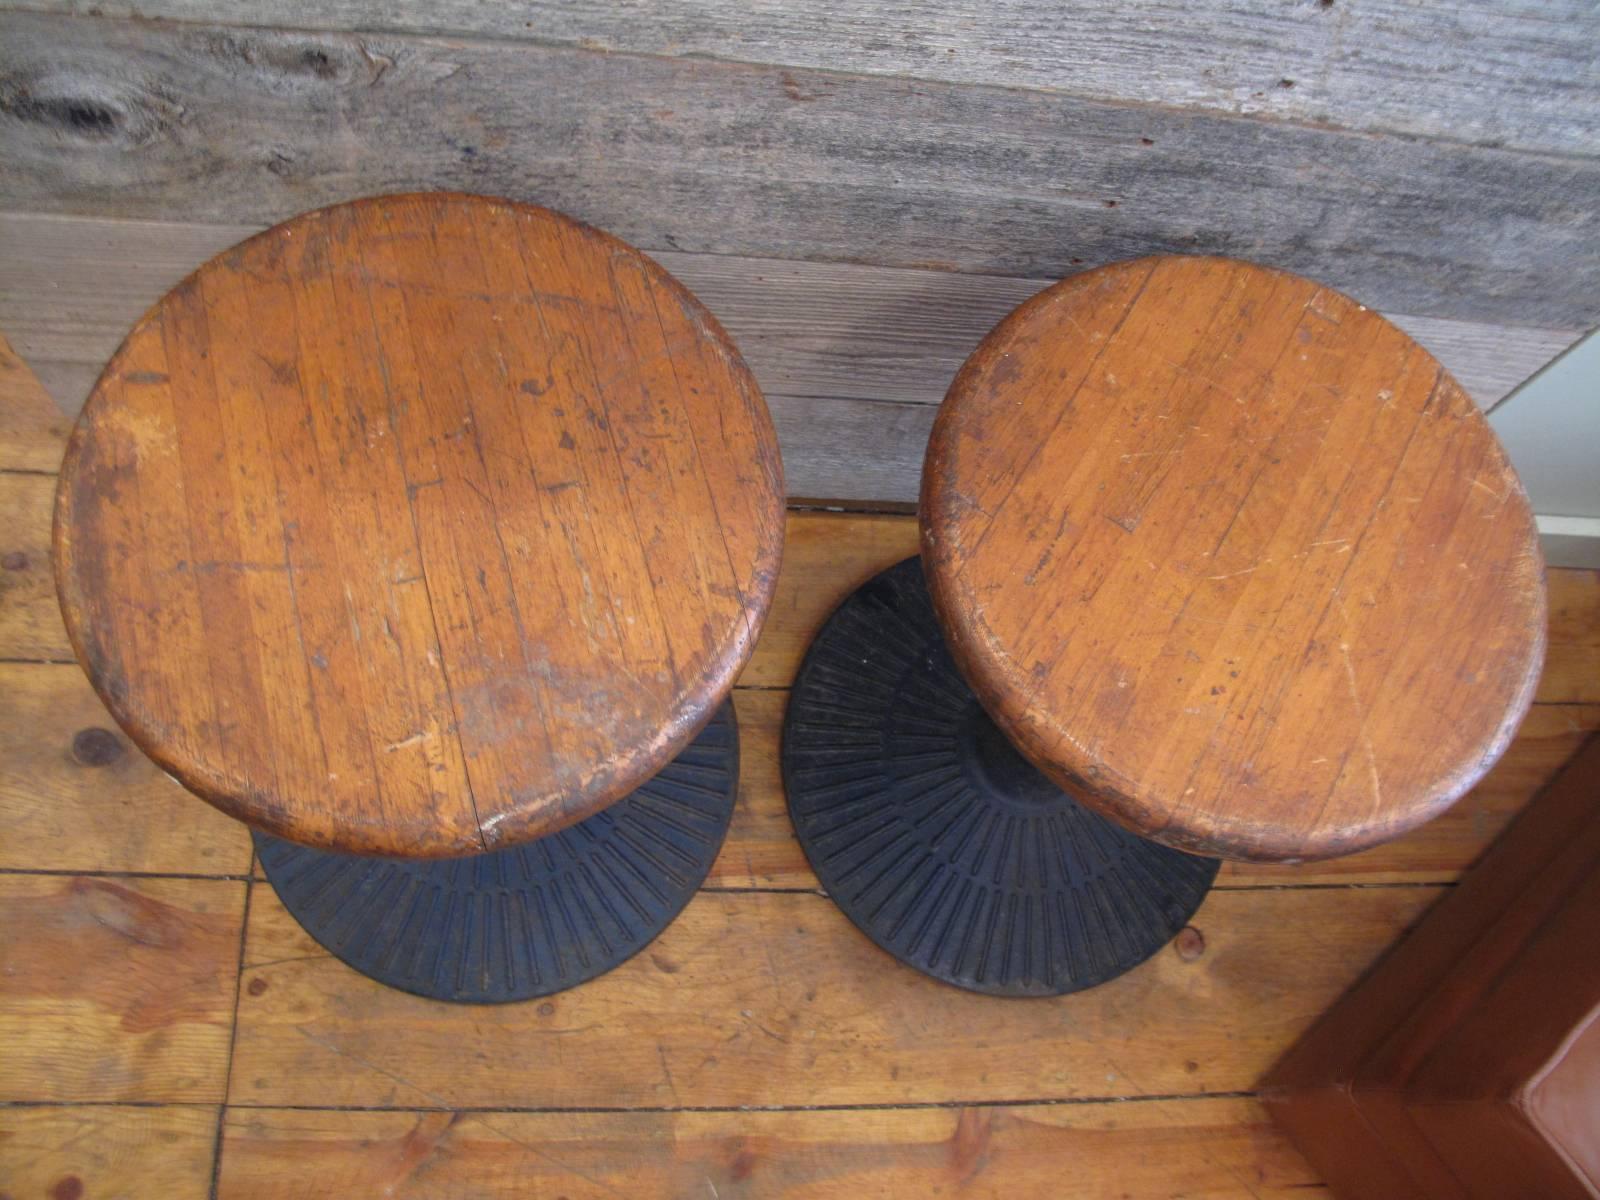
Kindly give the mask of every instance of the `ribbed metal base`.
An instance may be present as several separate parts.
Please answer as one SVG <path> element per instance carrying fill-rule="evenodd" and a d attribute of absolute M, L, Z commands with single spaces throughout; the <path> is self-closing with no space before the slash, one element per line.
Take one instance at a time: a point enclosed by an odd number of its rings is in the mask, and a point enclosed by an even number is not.
<path fill-rule="evenodd" d="M 1182 929 L 1204 898 L 1221 864 L 1141 839 L 1084 807 L 1022 758 L 986 715 L 953 663 L 930 605 L 920 561 L 914 557 L 880 574 L 842 603 L 813 642 L 792 691 L 784 728 L 783 771 L 791 816 L 804 849 L 828 893 L 857 926 L 892 955 L 931 976 L 970 990 L 1012 996 L 1065 994 L 1109 980 L 1150 957 Z"/>
<path fill-rule="evenodd" d="M 457 860 L 400 860 L 329 853 L 256 833 L 256 848 L 268 878 L 291 914 L 321 945 L 356 970 L 387 985 L 428 998 L 471 1003 L 510 1002 L 560 992 L 612 969 L 652 942 L 683 908 L 706 876 L 725 837 L 736 797 L 738 770 L 737 724 L 731 701 L 672 763 L 628 797 L 576 825 L 532 843 Z"/>

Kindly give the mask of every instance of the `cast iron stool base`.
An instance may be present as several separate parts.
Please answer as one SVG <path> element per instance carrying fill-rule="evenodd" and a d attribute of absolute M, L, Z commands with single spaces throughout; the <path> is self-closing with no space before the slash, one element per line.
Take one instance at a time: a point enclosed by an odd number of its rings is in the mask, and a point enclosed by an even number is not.
<path fill-rule="evenodd" d="M 955 667 L 931 607 L 919 558 L 911 558 L 881 573 L 844 601 L 812 643 L 794 686 L 786 715 L 782 759 L 789 808 L 800 842 L 828 894 L 863 932 L 894 957 L 938 979 L 973 991 L 1012 996 L 1063 994 L 1105 982 L 1149 958 L 1185 926 L 1211 886 L 1220 864 L 1143 840 L 1082 806 L 1023 759 L 989 719 Z"/>
<path fill-rule="evenodd" d="M 514 1002 L 562 991 L 609 971 L 651 943 L 684 907 L 706 876 L 726 836 L 738 787 L 738 737 L 733 705 L 728 701 L 689 746 L 654 778 L 628 796 L 576 825 L 531 843 L 456 860 L 398 860 L 319 851 L 258 832 L 254 842 L 267 877 L 290 913 L 322 946 L 354 969 L 386 985 L 432 999 L 474 1003 Z"/>

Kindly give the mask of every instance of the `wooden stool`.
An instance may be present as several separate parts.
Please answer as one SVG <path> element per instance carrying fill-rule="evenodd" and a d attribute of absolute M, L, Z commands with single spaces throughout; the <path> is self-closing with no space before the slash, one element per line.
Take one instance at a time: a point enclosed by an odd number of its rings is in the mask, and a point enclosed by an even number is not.
<path fill-rule="evenodd" d="M 1295 276 L 1225 259 L 1159 257 L 1112 265 L 1062 282 L 1021 306 L 986 338 L 955 380 L 934 427 L 922 480 L 922 555 L 869 582 L 834 615 L 804 662 L 787 718 L 785 764 L 794 823 L 826 887 L 870 937 L 927 973 L 966 987 L 1008 994 L 1055 994 L 1092 985 L 1143 961 L 1185 924 L 1211 884 L 1220 857 L 1290 862 L 1360 851 L 1430 819 L 1472 786 L 1504 750 L 1530 703 L 1542 662 L 1546 616 L 1542 564 L 1527 498 L 1480 411 L 1428 353 L 1387 321 L 1346 297 Z"/>
<path fill-rule="evenodd" d="M 437 998 L 495 1002 L 552 993 L 610 969 L 645 945 L 675 916 L 705 876 L 725 834 L 737 786 L 737 733 L 728 696 L 771 603 L 783 532 L 783 486 L 775 435 L 761 395 L 730 340 L 686 289 L 625 243 L 541 208 L 470 196 L 434 194 L 368 199 L 299 216 L 213 259 L 165 297 L 135 328 L 102 375 L 70 440 L 58 493 L 54 556 L 61 604 L 79 661 L 128 736 L 185 787 L 254 827 L 261 864 L 287 907 L 329 951 L 383 983 Z"/>

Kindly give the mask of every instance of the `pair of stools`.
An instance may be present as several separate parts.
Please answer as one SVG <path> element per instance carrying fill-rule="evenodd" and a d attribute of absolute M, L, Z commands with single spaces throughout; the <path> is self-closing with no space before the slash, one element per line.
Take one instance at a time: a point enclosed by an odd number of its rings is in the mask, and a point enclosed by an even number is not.
<path fill-rule="evenodd" d="M 653 940 L 700 886 L 724 840 L 738 788 L 738 730 L 729 696 L 773 601 L 784 534 L 784 477 L 766 404 L 729 338 L 684 286 L 627 244 L 546 210 L 488 198 L 428 193 L 360 201 L 299 216 L 209 261 L 142 318 L 100 378 L 69 443 L 58 494 L 54 564 L 68 631 L 89 679 L 129 737 L 186 788 L 253 826 L 262 868 L 291 914 L 330 952 L 381 983 L 442 1000 L 507 1001 L 557 992 L 614 967 Z M 1085 272 L 1030 299 L 987 336 L 956 379 L 937 417 L 923 474 L 921 556 L 888 569 L 847 598 L 817 636 L 795 682 L 784 727 L 783 774 L 796 831 L 826 891 L 879 946 L 934 977 L 997 995 L 1057 995 L 1106 981 L 1152 955 L 1187 923 L 1226 858 L 1294 861 L 1355 851 L 1412 829 L 1467 791 L 1504 749 L 1531 700 L 1545 645 L 1542 565 L 1527 499 L 1480 411 L 1428 353 L 1379 315 L 1309 280 L 1227 259 L 1156 256 Z"/>

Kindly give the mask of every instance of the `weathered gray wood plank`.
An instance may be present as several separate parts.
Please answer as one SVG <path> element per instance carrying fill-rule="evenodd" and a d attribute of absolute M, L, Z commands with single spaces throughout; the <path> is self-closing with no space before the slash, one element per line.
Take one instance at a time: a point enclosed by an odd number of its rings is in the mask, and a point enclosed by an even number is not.
<path fill-rule="evenodd" d="M 767 394 L 938 404 L 956 370 L 985 333 L 1012 308 L 1051 282 L 923 270 L 660 252 L 657 258 L 697 293 L 733 334 Z M 259 226 L 126 221 L 0 212 L 0 326 L 30 363 L 102 365 L 138 316 L 176 282 L 209 257 L 257 231 Z M 1490 406 L 1574 342 L 1581 330 L 1510 327 L 1389 313 L 1439 357 L 1485 408 Z M 74 413 L 93 379 L 92 370 L 71 389 L 52 394 Z"/>
<path fill-rule="evenodd" d="M 704 299 L 741 345 L 773 407 L 793 496 L 913 503 L 932 412 L 962 360 L 1000 316 L 1048 282 L 918 270 L 667 253 L 657 257 Z M 215 226 L 0 213 L 0 326 L 64 409 L 75 414 L 106 360 L 139 314 L 200 262 L 257 230 L 255 226 Z M 1576 331 L 1499 327 L 1394 314 L 1394 319 L 1433 350 L 1487 406 L 1575 340 Z"/>
<path fill-rule="evenodd" d="M 1227 252 L 1314 275 L 1389 310 L 1502 324 L 1576 328 L 1600 317 L 1600 163 L 1084 100 L 1059 94 L 559 49 L 525 44 L 175 26 L 11 12 L 0 19 L 0 206 L 157 219 L 266 222 L 353 194 L 412 187 L 457 187 L 537 199 L 607 228 L 646 248 L 939 268 L 1048 279 L 1092 263 L 1168 249 Z"/>
<path fill-rule="evenodd" d="M 479 36 L 627 52 L 736 61 L 1060 91 L 1073 95 L 1177 106 L 1565 153 L 1592 154 L 1600 140 L 1600 87 L 1595 86 L 1600 9 L 1587 0 L 1490 4 L 1479 0 L 1299 0 L 1243 0 L 1226 6 L 1179 0 L 952 0 L 934 5 L 892 0 L 663 0 L 643 5 L 594 0 L 323 0 L 27 0 L 21 7 L 270 26 Z"/>

